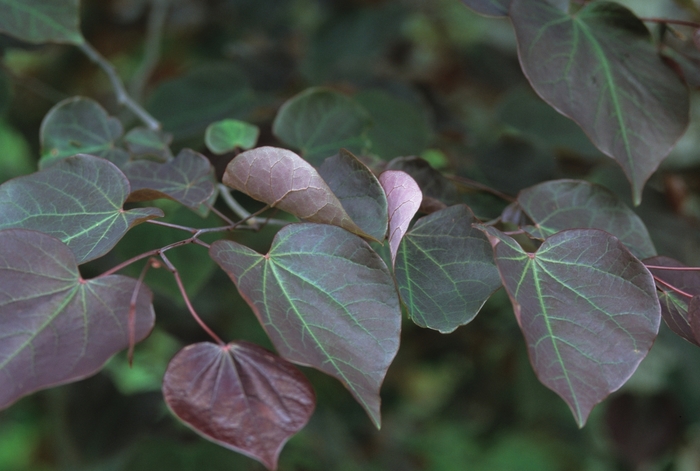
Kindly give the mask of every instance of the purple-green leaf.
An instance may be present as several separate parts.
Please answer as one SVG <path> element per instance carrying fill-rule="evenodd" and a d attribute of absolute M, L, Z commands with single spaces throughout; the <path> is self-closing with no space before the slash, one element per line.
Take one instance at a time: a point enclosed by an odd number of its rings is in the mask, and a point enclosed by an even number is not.
<path fill-rule="evenodd" d="M 521 65 L 532 86 L 541 97 L 561 113 L 577 122 L 600 150 L 617 161 L 631 182 L 635 204 L 639 204 L 644 184 L 684 132 L 688 124 L 689 106 L 688 90 L 677 75 L 665 65 L 659 57 L 646 26 L 630 11 L 619 4 L 603 1 L 591 2 L 575 13 L 567 12 L 569 1 L 553 0 L 512 0 L 510 15 L 516 34 Z"/>
<path fill-rule="evenodd" d="M 163 394 L 166 402 L 175 415 L 202 436 L 220 445 L 258 460 L 270 470 L 276 469 L 279 454 L 286 441 L 307 423 L 315 407 L 315 394 L 311 385 L 301 372 L 288 362 L 258 346 L 247 342 L 240 341 L 221 346 L 205 342 L 187 346 L 174 356 L 167 369 L 163 382 Z"/>
<path fill-rule="evenodd" d="M 410 156 L 408 157 L 399 157 L 392 160 L 387 164 L 386 170 L 400 170 L 410 175 L 416 182 L 419 186 L 423 194 L 424 199 L 433 199 L 443 203 L 445 207 L 458 203 L 458 193 L 457 186 L 440 172 L 432 167 L 429 162 L 419 157 Z"/>
<path fill-rule="evenodd" d="M 79 0 L 0 0 L 0 30 L 28 42 L 37 43 L 49 42 L 79 44 L 84 42 L 79 26 L 80 13 Z"/>
<path fill-rule="evenodd" d="M 359 227 L 346 212 L 341 203 L 318 173 L 308 162 L 289 150 L 272 147 L 261 147 L 241 153 L 228 164 L 222 182 L 232 188 L 245 193 L 253 198 L 288 212 L 306 221 L 336 225 L 359 235 L 373 238 Z"/>
<path fill-rule="evenodd" d="M 253 148 L 256 144 L 259 136 L 259 127 L 240 120 L 226 119 L 210 124 L 205 131 L 205 142 L 207 147 L 214 153 L 218 155 L 224 154 L 239 148 L 246 150 Z"/>
<path fill-rule="evenodd" d="M 526 253 L 513 239 L 492 227 L 484 228 L 492 241 L 501 278 L 513 305 L 516 317 L 525 337 L 531 363 L 540 381 L 559 395 L 569 406 L 579 426 L 583 427 L 592 408 L 627 381 L 651 347 L 657 335 L 660 321 L 660 309 L 653 278 L 642 262 L 632 255 L 617 238 L 600 230 L 590 229 L 562 231 L 545 240 L 536 253 Z"/>
<path fill-rule="evenodd" d="M 475 219 L 470 209 L 465 205 L 456 205 L 431 214 L 418 220 L 410 231 L 404 235 L 399 248 L 395 266 L 395 274 L 400 294 L 411 318 L 417 325 L 448 333 L 473 320 L 485 302 L 501 284 L 499 274 L 496 268 L 492 249 L 486 236 L 479 230 L 471 227 Z"/>
<path fill-rule="evenodd" d="M 405 234 L 412 219 L 420 207 L 423 198 L 421 190 L 413 178 L 405 172 L 396 170 L 389 170 L 384 172 L 380 175 L 379 180 L 387 196 L 389 217 L 389 235 L 388 239 L 392 257 L 392 263 L 395 263 L 399 245 L 404 234 Z"/>
<path fill-rule="evenodd" d="M 146 201 L 165 197 L 176 201 L 190 208 L 195 209 L 210 198 L 215 189 L 214 170 L 208 159 L 201 154 L 189 149 L 182 149 L 175 159 L 162 163 L 146 160 L 138 160 L 125 165 L 124 172 L 131 184 L 131 192 L 128 201 Z"/>
<path fill-rule="evenodd" d="M 231 241 L 223 240 L 213 243 L 209 253 L 231 278 L 254 311 L 281 356 L 289 361 L 314 367 L 340 380 L 367 412 L 376 426 L 380 426 L 380 387 L 388 368 L 398 349 L 401 319 L 399 302 L 392 278 L 386 265 L 364 240 L 338 227 L 320 224 L 291 224 L 278 231 L 267 256 Z"/>
<path fill-rule="evenodd" d="M 535 226 L 527 226 L 523 229 L 534 237 L 544 239 L 562 230 L 576 228 L 601 229 L 619 238 L 635 256 L 641 259 L 657 255 L 645 225 L 637 215 L 610 191 L 601 186 L 582 181 L 572 180 L 557 180 L 543 183 L 521 191 L 517 200 L 520 207 L 533 222 Z"/>
<path fill-rule="evenodd" d="M 124 137 L 124 141 L 131 155 L 131 160 L 138 160 L 142 159 L 153 160 L 159 162 L 167 162 L 173 158 L 172 153 L 169 146 L 173 140 L 171 134 L 153 130 L 146 127 L 137 127 L 130 130 Z"/>
<path fill-rule="evenodd" d="M 490 16 L 500 17 L 508 15 L 509 6 L 512 0 L 462 0 L 465 5 L 476 12 L 483 15 Z"/>
<path fill-rule="evenodd" d="M 38 390 L 81 379 L 96 373 L 112 355 L 129 346 L 129 305 L 138 281 L 121 275 L 85 280 L 80 277 L 75 258 L 70 249 L 56 238 L 39 232 L 20 229 L 0 230 L 0 409 L 5 408 L 21 397 Z M 135 340 L 139 341 L 146 337 L 154 325 L 154 314 L 151 302 L 152 294 L 146 286 L 141 285 L 137 296 L 134 323 Z"/>
<path fill-rule="evenodd" d="M 10 180 L 0 186 L 0 229 L 17 228 L 30 229 L 52 235 L 65 243 L 73 252 L 79 264 L 98 258 L 107 253 L 131 227 L 146 220 L 164 216 L 158 208 L 137 208 L 126 211 L 121 208 L 130 192 L 129 182 L 122 172 L 113 164 L 104 159 L 87 155 L 75 155 L 61 160 L 49 167 L 36 173 Z"/>

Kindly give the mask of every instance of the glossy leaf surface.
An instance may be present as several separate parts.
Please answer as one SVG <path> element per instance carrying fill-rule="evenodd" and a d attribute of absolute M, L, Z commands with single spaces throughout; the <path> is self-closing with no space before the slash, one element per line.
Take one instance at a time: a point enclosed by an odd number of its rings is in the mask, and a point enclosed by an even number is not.
<path fill-rule="evenodd" d="M 79 0 L 0 0 L 0 30 L 25 41 L 35 43 L 52 42 L 78 44 L 84 42 L 79 26 Z"/>
<path fill-rule="evenodd" d="M 253 148 L 256 145 L 259 134 L 259 129 L 257 126 L 238 120 L 227 119 L 210 124 L 207 128 L 205 134 L 205 142 L 210 151 L 216 154 L 223 154 L 239 148 L 246 150 Z"/>
<path fill-rule="evenodd" d="M 535 91 L 558 111 L 577 122 L 601 151 L 615 159 L 623 169 L 631 183 L 636 205 L 641 201 L 641 191 L 646 181 L 683 133 L 688 123 L 689 104 L 688 91 L 677 75 L 661 61 L 644 24 L 623 6 L 609 2 L 591 2 L 573 15 L 567 12 L 568 2 L 557 0 L 512 0 L 510 15 L 516 34 L 521 65 Z"/>
<path fill-rule="evenodd" d="M 228 164 L 222 182 L 231 188 L 241 191 L 258 200 L 288 212 L 306 221 L 337 225 L 357 234 L 366 235 L 352 220 L 343 207 L 341 203 L 315 169 L 303 159 L 289 150 L 271 147 L 261 147 L 241 153 Z"/>
<path fill-rule="evenodd" d="M 269 469 L 276 469 L 279 454 L 286 441 L 307 423 L 315 407 L 315 393 L 303 374 L 291 364 L 262 348 L 247 342 L 240 341 L 221 346 L 210 343 L 199 343 L 187 346 L 171 359 L 163 381 L 163 393 L 166 403 L 178 417 L 204 437 L 222 446 L 247 455 L 261 462 Z"/>
<path fill-rule="evenodd" d="M 410 231 L 405 234 L 399 247 L 395 265 L 395 274 L 401 296 L 412 319 L 417 325 L 448 333 L 472 320 L 492 293 L 502 285 L 496 268 L 492 249 L 486 236 L 479 230 L 472 227 L 475 218 L 466 205 L 456 205 L 431 214 L 418 220 Z"/>
<path fill-rule="evenodd" d="M 464 4 L 476 12 L 488 16 L 507 16 L 509 7 L 512 0 L 462 0 Z"/>
<path fill-rule="evenodd" d="M 5 408 L 21 397 L 37 390 L 81 379 L 96 373 L 112 355 L 129 345 L 128 317 L 130 300 L 138 281 L 118 274 L 85 281 L 81 278 L 72 251 L 57 239 L 39 232 L 19 229 L 0 230 L 0 409 Z M 135 314 L 135 340 L 139 341 L 147 336 L 155 323 L 150 290 L 142 285 L 139 290 Z"/>
<path fill-rule="evenodd" d="M 42 157 L 40 161 L 40 168 L 44 168 L 63 158 L 78 154 L 88 154 L 106 158 L 120 167 L 124 165 L 129 157 L 126 151 L 117 147 L 115 143 L 122 135 L 123 129 L 119 120 L 108 115 L 104 108 L 92 99 L 81 97 L 73 97 L 60 102 L 51 109 L 44 118 L 40 131 L 40 136 L 42 148 Z"/>
<path fill-rule="evenodd" d="M 337 155 L 327 158 L 322 165 L 318 168 L 318 172 L 338 199 L 349 216 L 365 233 L 380 241 L 385 238 L 388 225 L 387 200 L 383 188 L 370 169 L 361 162 L 352 154 L 342 148 Z"/>
<path fill-rule="evenodd" d="M 318 224 L 293 224 L 280 229 L 268 254 L 262 255 L 235 242 L 222 240 L 211 245 L 210 254 L 236 284 L 240 292 L 253 309 L 281 356 L 293 362 L 314 367 L 340 380 L 367 412 L 378 428 L 380 423 L 380 403 L 379 390 L 387 370 L 398 349 L 401 318 L 399 303 L 393 281 L 386 265 L 364 240 L 338 227 Z"/>
<path fill-rule="evenodd" d="M 214 171 L 208 159 L 201 154 L 189 149 L 183 149 L 175 159 L 162 163 L 146 160 L 140 160 L 131 162 L 124 168 L 124 172 L 131 184 L 131 194 L 128 201 L 144 201 L 166 197 L 179 202 L 184 205 L 195 209 L 210 198 L 215 188 Z"/>
<path fill-rule="evenodd" d="M 314 165 L 319 164 L 326 158 L 337 153 L 340 148 L 345 148 L 356 154 L 362 153 L 368 144 L 366 132 L 371 125 L 371 120 L 366 110 L 351 98 L 331 90 L 320 88 L 311 88 L 288 100 L 280 109 L 273 123 L 273 133 L 283 142 L 300 150 L 303 157 Z"/>
<path fill-rule="evenodd" d="M 519 194 L 517 202 L 528 217 L 534 222 L 534 226 L 528 226 L 524 228 L 532 236 L 544 239 L 562 230 L 576 228 L 601 229 L 619 238 L 635 256 L 641 259 L 657 255 L 645 225 L 637 215 L 610 191 L 601 186 L 582 181 L 572 180 L 557 180 L 543 183 L 524 190 Z"/>
<path fill-rule="evenodd" d="M 626 382 L 649 351 L 657 334 L 660 321 L 660 309 L 652 276 L 640 261 L 633 256 L 618 239 L 602 231 L 593 229 L 562 231 L 546 239 L 536 253 L 527 253 L 511 238 L 489 226 L 487 233 L 495 246 L 496 262 L 504 285 L 513 305 L 516 317 L 525 337 L 531 363 L 540 381 L 561 396 L 569 406 L 578 424 L 582 427 L 593 407 Z"/>
<path fill-rule="evenodd" d="M 106 160 L 88 155 L 77 155 L 66 158 L 39 172 L 11 180 L 0 185 L 0 229 L 16 228 L 31 229 L 52 235 L 68 245 L 80 264 L 106 254 L 131 227 L 146 220 L 164 216 L 158 208 L 137 208 L 125 211 L 122 207 L 130 191 L 128 180 L 118 168 Z"/>
<path fill-rule="evenodd" d="M 388 239 L 392 257 L 392 262 L 395 263 L 397 251 L 402 238 L 406 232 L 412 219 L 420 207 L 422 200 L 422 193 L 418 185 L 413 178 L 404 172 L 396 170 L 389 170 L 384 172 L 380 175 L 379 180 L 387 196 L 389 216 L 389 234 Z"/>

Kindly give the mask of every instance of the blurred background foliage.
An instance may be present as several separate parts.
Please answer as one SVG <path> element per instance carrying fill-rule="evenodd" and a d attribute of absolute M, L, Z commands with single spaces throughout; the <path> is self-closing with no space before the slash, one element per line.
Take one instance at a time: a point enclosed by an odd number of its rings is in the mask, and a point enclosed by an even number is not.
<path fill-rule="evenodd" d="M 260 145 L 279 145 L 270 129 L 280 104 L 307 87 L 321 85 L 346 93 L 364 106 L 374 123 L 369 132 L 374 158 L 420 155 L 438 169 L 491 186 L 509 195 L 538 182 L 554 178 L 580 178 L 601 183 L 629 202 L 629 185 L 616 165 L 597 151 L 579 128 L 536 98 L 520 71 L 509 21 L 479 17 L 454 0 L 83 0 L 82 28 L 87 39 L 115 65 L 134 93 L 173 135 L 174 152 L 186 145 L 202 152 L 206 125 L 227 118 L 246 120 L 261 127 Z M 700 470 L 700 351 L 663 328 L 651 352 L 631 381 L 595 410 L 584 430 L 578 430 L 565 404 L 537 381 L 529 365 L 526 349 L 506 295 L 498 291 L 472 323 L 447 336 L 404 322 L 401 348 L 383 387 L 383 429 L 377 431 L 340 383 L 313 370 L 303 369 L 318 391 L 318 407 L 308 426 L 288 443 L 281 456 L 280 470 L 583 471 L 642 470 Z M 124 353 L 116 356 L 101 374 L 77 383 L 37 393 L 0 412 L 0 471 L 99 470 L 263 470 L 256 462 L 202 440 L 168 413 L 160 393 L 160 382 L 169 358 L 185 344 L 208 339 L 187 313 L 167 273 L 151 272 L 146 280 L 156 293 L 157 329 L 136 350 L 134 367 L 129 369 Z M 34 171 L 39 154 L 39 127 L 44 114 L 59 101 L 73 95 L 91 96 L 121 118 L 127 130 L 137 125 L 133 117 L 117 108 L 107 78 L 73 47 L 57 45 L 32 46 L 0 35 L 0 181 Z M 700 103 L 696 91 L 692 127 L 647 186 L 639 213 L 650 229 L 659 253 L 700 265 Z M 270 348 L 268 339 L 228 278 L 209 260 L 200 247 L 183 247 L 170 252 L 201 315 L 224 339 L 246 339 Z M 83 267 L 88 277 L 132 255 L 171 242 L 169 229 L 144 225 L 133 230 L 107 258 Z M 150 13 L 156 4 L 168 6 L 160 60 L 147 81 L 141 72 Z M 640 15 L 689 19 L 698 14 L 694 1 L 628 1 L 624 2 Z M 462 184 L 459 196 L 484 220 L 499 215 L 506 203 Z M 171 222 L 202 227 L 218 223 L 164 201 Z M 266 250 L 275 228 L 241 234 L 239 240 L 258 250 Z M 208 155 L 220 173 L 234 155 Z M 256 203 L 240 198 L 253 209 Z"/>

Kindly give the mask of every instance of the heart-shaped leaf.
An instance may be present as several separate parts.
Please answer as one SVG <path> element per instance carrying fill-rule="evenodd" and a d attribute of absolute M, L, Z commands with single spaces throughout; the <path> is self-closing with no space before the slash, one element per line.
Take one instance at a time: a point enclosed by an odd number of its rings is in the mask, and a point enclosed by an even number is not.
<path fill-rule="evenodd" d="M 172 153 L 169 146 L 172 141 L 172 135 L 161 131 L 157 131 L 144 127 L 137 127 L 130 130 L 124 137 L 124 141 L 129 151 L 132 155 L 132 160 L 146 159 L 161 162 L 167 162 L 173 158 Z"/>
<path fill-rule="evenodd" d="M 617 238 L 600 230 L 592 229 L 562 231 L 545 240 L 536 253 L 525 253 L 514 239 L 493 228 L 484 228 L 495 246 L 496 262 L 504 285 L 513 305 L 516 317 L 526 339 L 531 363 L 540 381 L 561 396 L 570 407 L 579 426 L 583 426 L 592 408 L 627 381 L 651 347 L 657 335 L 660 321 L 660 309 L 653 278 L 642 262 L 633 256 Z"/>
<path fill-rule="evenodd" d="M 221 346 L 210 343 L 199 343 L 187 346 L 171 359 L 163 381 L 163 393 L 166 403 L 179 418 L 205 438 L 225 447 L 244 454 L 259 461 L 271 470 L 276 469 L 278 457 L 286 441 L 307 423 L 315 407 L 315 394 L 310 384 L 299 370 L 283 359 L 254 344 L 241 341 Z"/>
<path fill-rule="evenodd" d="M 600 150 L 617 161 L 631 182 L 635 204 L 640 204 L 643 185 L 684 132 L 688 124 L 689 106 L 688 90 L 676 74 L 665 65 L 659 57 L 648 30 L 632 12 L 619 4 L 603 1 L 591 2 L 575 13 L 567 12 L 569 1 L 553 0 L 512 0 L 510 15 L 516 34 L 521 65 L 532 86 L 541 97 L 561 113 L 577 122 Z"/>
<path fill-rule="evenodd" d="M 207 128 L 205 134 L 205 142 L 207 147 L 214 153 L 220 155 L 234 150 L 238 148 L 248 150 L 252 148 L 256 145 L 259 134 L 259 129 L 257 126 L 238 120 L 227 119 L 210 124 Z"/>
<path fill-rule="evenodd" d="M 0 331 L 0 409 L 5 408 L 21 397 L 38 390 L 81 379 L 96 373 L 112 355 L 129 346 L 129 304 L 138 281 L 121 275 L 114 275 L 88 280 L 81 279 L 74 255 L 67 246 L 54 237 L 39 232 L 20 229 L 0 230 Z M 142 285 L 139 290 L 136 304 L 134 330 L 136 342 L 146 337 L 155 323 L 150 290 Z"/>
<path fill-rule="evenodd" d="M 387 370 L 398 349 L 401 319 L 399 303 L 392 278 L 386 265 L 364 240 L 338 227 L 320 224 L 291 224 L 281 229 L 275 237 L 268 255 L 262 255 L 233 241 L 221 240 L 211 245 L 210 255 L 229 275 L 252 308 L 281 356 L 293 362 L 314 367 L 340 380 L 367 412 L 376 426 L 380 426 L 380 403 L 379 390 Z"/>
<path fill-rule="evenodd" d="M 158 208 L 137 208 L 126 211 L 121 209 L 130 191 L 128 180 L 116 166 L 104 159 L 87 155 L 77 155 L 60 160 L 52 166 L 33 174 L 9 180 L 0 186 L 0 229 L 17 228 L 31 229 L 55 236 L 71 248 L 79 264 L 98 258 L 107 253 L 131 227 L 146 220 L 164 216 Z"/>
<path fill-rule="evenodd" d="M 472 320 L 492 293 L 502 285 L 494 261 L 493 252 L 486 235 L 471 226 L 475 219 L 470 209 L 465 205 L 456 205 L 419 219 L 411 230 L 405 234 L 399 247 L 395 265 L 395 274 L 400 293 L 411 318 L 417 325 L 448 333 Z"/>
<path fill-rule="evenodd" d="M 464 4 L 479 14 L 498 17 L 507 16 L 509 7 L 512 0 L 462 0 Z"/>
<path fill-rule="evenodd" d="M 84 42 L 79 27 L 79 0 L 0 0 L 0 30 L 26 41 L 34 43 L 52 42 L 61 43 L 80 44 Z"/>
<path fill-rule="evenodd" d="M 98 103 L 91 99 L 82 97 L 73 97 L 60 102 L 51 109 L 43 119 L 40 131 L 40 136 L 42 148 L 42 156 L 40 162 L 40 168 L 45 168 L 61 159 L 81 153 L 103 157 L 121 167 L 127 162 L 129 155 L 125 150 L 117 147 L 115 143 L 122 135 L 123 129 L 119 120 L 110 116 Z"/>
<path fill-rule="evenodd" d="M 534 226 L 525 227 L 524 230 L 535 237 L 544 239 L 562 230 L 576 228 L 601 229 L 619 238 L 635 256 L 641 259 L 657 255 L 645 225 L 637 215 L 610 191 L 601 186 L 582 181 L 572 180 L 557 180 L 543 183 L 524 190 L 519 194 L 517 202 L 530 219 L 534 222 Z"/>
<path fill-rule="evenodd" d="M 210 198 L 215 189 L 214 170 L 208 159 L 202 155 L 189 149 L 182 149 L 175 159 L 162 163 L 146 160 L 140 160 L 131 162 L 124 168 L 124 172 L 131 184 L 131 192 L 128 201 L 146 201 L 166 197 L 174 200 L 188 207 L 195 209 Z"/>
<path fill-rule="evenodd" d="M 385 238 L 388 225 L 387 200 L 382 186 L 369 168 L 361 162 L 351 153 L 342 148 L 337 155 L 327 158 L 317 171 L 338 199 L 346 212 L 361 229 L 375 239 L 380 241 Z"/>
<path fill-rule="evenodd" d="M 289 150 L 271 147 L 261 147 L 241 153 L 228 164 L 222 182 L 232 188 L 245 193 L 253 198 L 288 212 L 306 221 L 337 225 L 357 234 L 371 238 L 348 215 L 341 203 L 315 169 L 307 162 Z"/>
<path fill-rule="evenodd" d="M 314 165 L 319 164 L 326 158 L 337 153 L 340 148 L 345 148 L 356 154 L 362 153 L 368 145 L 366 134 L 372 123 L 367 111 L 351 98 L 331 90 L 320 88 L 310 88 L 287 101 L 280 109 L 273 123 L 273 132 L 281 141 L 300 150 L 303 157 Z"/>
<path fill-rule="evenodd" d="M 380 175 L 379 180 L 387 196 L 389 217 L 389 242 L 392 258 L 392 262 L 395 263 L 397 251 L 402 238 L 406 232 L 413 217 L 420 207 L 422 200 L 422 193 L 418 185 L 412 177 L 403 171 L 393 170 L 389 170 L 384 172 Z"/>

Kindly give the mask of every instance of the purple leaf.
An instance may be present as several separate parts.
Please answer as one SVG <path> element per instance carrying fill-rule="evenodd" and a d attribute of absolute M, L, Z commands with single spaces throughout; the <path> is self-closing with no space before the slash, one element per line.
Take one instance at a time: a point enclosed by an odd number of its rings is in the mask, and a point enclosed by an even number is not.
<path fill-rule="evenodd" d="M 84 42 L 79 25 L 80 15 L 79 0 L 2 0 L 0 4 L 0 30 L 26 41 L 34 43 L 53 42 L 59 43 L 80 44 Z"/>
<path fill-rule="evenodd" d="M 389 216 L 389 242 L 392 258 L 392 263 L 395 263 L 397 251 L 402 238 L 406 232 L 413 217 L 420 207 L 422 200 L 422 193 L 418 185 L 413 178 L 403 171 L 389 170 L 384 172 L 380 175 L 379 180 L 387 196 Z"/>
<path fill-rule="evenodd" d="M 512 0 L 462 0 L 465 5 L 480 14 L 488 16 L 502 17 L 508 15 L 509 6 Z"/>
<path fill-rule="evenodd" d="M 131 159 L 136 160 L 145 159 L 160 162 L 167 162 L 173 158 L 172 153 L 169 146 L 173 140 L 171 134 L 153 130 L 146 127 L 137 127 L 130 130 L 124 137 L 124 141 L 130 153 L 132 154 Z"/>
<path fill-rule="evenodd" d="M 276 469 L 278 457 L 285 442 L 307 423 L 315 407 L 315 394 L 310 384 L 299 370 L 283 359 L 254 344 L 241 341 L 221 346 L 206 342 L 190 345 L 181 350 L 170 362 L 163 381 L 163 392 L 166 403 L 177 416 L 203 437 L 229 449 L 239 452 L 259 461 L 271 470 Z"/>
<path fill-rule="evenodd" d="M 20 229 L 0 230 L 0 409 L 5 408 L 21 397 L 38 390 L 81 379 L 96 373 L 112 355 L 129 345 L 128 317 L 130 301 L 138 281 L 118 274 L 90 280 L 81 279 L 73 254 L 67 246 L 54 237 L 38 232 Z M 135 338 L 138 342 L 148 335 L 155 323 L 150 290 L 142 285 L 139 289 L 135 314 Z"/>

